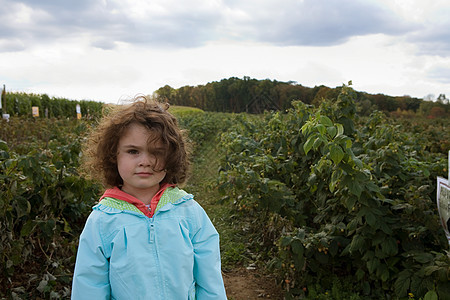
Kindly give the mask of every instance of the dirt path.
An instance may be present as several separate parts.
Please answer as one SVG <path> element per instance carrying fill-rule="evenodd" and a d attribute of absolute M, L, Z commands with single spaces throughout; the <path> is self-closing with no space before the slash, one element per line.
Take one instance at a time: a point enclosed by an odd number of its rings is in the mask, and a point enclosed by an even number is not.
<path fill-rule="evenodd" d="M 228 300 L 268 299 L 281 300 L 283 299 L 281 290 L 277 285 L 273 277 L 262 275 L 254 270 L 248 270 L 244 268 L 237 268 L 223 274 Z"/>
<path fill-rule="evenodd" d="M 217 200 L 221 197 L 216 188 L 217 172 L 219 165 L 219 159 L 216 148 L 217 143 L 213 142 L 203 144 L 202 149 L 198 149 L 198 153 L 202 159 L 197 159 L 194 164 L 194 169 L 193 176 L 190 181 L 192 184 L 188 189 L 199 199 L 200 203 L 205 209 L 215 225 L 221 236 L 226 235 L 233 231 L 233 224 L 230 224 L 228 219 L 222 217 L 225 209 L 223 205 L 218 204 Z M 268 299 L 279 300 L 283 299 L 283 293 L 273 277 L 265 275 L 259 269 L 250 269 L 240 266 L 232 266 L 228 265 L 223 275 L 227 296 L 229 300 Z"/>

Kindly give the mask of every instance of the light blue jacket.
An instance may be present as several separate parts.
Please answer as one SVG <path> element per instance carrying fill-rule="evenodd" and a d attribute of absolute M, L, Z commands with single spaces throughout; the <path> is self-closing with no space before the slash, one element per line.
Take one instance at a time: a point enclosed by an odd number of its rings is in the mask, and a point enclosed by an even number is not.
<path fill-rule="evenodd" d="M 72 287 L 72 299 L 88 300 L 113 299 L 158 299 L 165 300 L 198 299 L 227 299 L 221 273 L 219 242 L 219 235 L 205 212 L 191 195 L 180 189 L 170 187 L 165 190 L 158 204 L 157 210 L 151 218 L 147 216 L 134 205 L 119 197 L 111 198 L 103 198 L 99 204 L 95 206 L 87 221 L 80 238 Z"/>

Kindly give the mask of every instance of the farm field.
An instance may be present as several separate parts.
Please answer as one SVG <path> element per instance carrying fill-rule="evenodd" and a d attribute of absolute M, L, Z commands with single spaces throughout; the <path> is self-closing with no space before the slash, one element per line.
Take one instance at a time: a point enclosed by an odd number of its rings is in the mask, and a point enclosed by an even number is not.
<path fill-rule="evenodd" d="M 186 129 L 193 144 L 193 173 L 185 189 L 192 193 L 209 214 L 221 236 L 222 263 L 226 282 L 250 281 L 256 287 L 243 296 L 235 288 L 229 299 L 258 296 L 273 299 L 410 299 L 445 299 L 450 293 L 450 262 L 448 243 L 439 221 L 436 206 L 436 176 L 447 177 L 447 154 L 450 147 L 450 119 L 427 119 L 415 117 L 393 119 L 377 111 L 366 117 L 357 117 L 352 88 L 344 87 L 340 95 L 316 107 L 297 102 L 289 110 L 258 115 L 205 112 L 185 107 L 173 107 L 169 110 L 178 116 L 181 126 Z M 0 282 L 0 298 L 29 299 L 68 299 L 78 238 L 86 218 L 101 192 L 99 184 L 85 179 L 78 169 L 82 143 L 87 131 L 95 125 L 94 120 L 55 118 L 12 117 L 8 123 L 2 120 L 0 131 L 0 256 L 2 267 Z"/>

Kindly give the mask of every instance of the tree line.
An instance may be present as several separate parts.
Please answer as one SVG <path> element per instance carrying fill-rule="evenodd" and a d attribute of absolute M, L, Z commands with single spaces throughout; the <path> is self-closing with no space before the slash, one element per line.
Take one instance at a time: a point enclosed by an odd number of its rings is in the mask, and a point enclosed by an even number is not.
<path fill-rule="evenodd" d="M 291 108 L 292 101 L 297 100 L 317 106 L 325 99 L 335 99 L 341 91 L 342 87 L 331 88 L 323 85 L 312 87 L 306 87 L 293 81 L 285 82 L 267 79 L 259 80 L 245 76 L 241 78 L 234 77 L 196 86 L 184 86 L 176 89 L 166 85 L 155 91 L 155 95 L 159 100 L 167 101 L 171 104 L 195 107 L 208 111 L 260 113 L 265 110 L 285 110 Z M 450 106 L 447 101 L 441 101 L 433 102 L 409 96 L 392 96 L 381 94 L 372 94 L 356 91 L 356 103 L 358 111 L 361 115 L 368 115 L 374 110 L 397 113 L 402 111 L 429 117 L 442 117 L 450 114 Z"/>
<path fill-rule="evenodd" d="M 292 101 L 301 101 L 306 104 L 310 104 L 318 107 L 325 99 L 335 99 L 341 91 L 342 87 L 331 88 L 323 85 L 312 87 L 307 87 L 292 81 L 285 82 L 267 79 L 259 80 L 245 76 L 242 78 L 232 77 L 218 81 L 210 82 L 204 85 L 190 86 L 185 86 L 175 89 L 168 85 L 163 86 L 154 92 L 155 97 L 161 101 L 168 102 L 173 105 L 196 107 L 206 111 L 238 113 L 242 112 L 253 113 L 261 113 L 265 111 L 282 111 L 292 108 Z M 104 103 L 94 101 L 78 101 L 61 98 L 50 97 L 46 94 L 41 95 L 35 94 L 5 92 L 3 88 L 2 97 L 2 113 L 7 113 L 13 116 L 19 116 L 31 115 L 31 108 L 35 106 L 39 107 L 40 117 L 76 117 L 76 105 L 80 104 L 82 117 L 97 117 L 101 115 Z M 408 96 L 392 96 L 381 94 L 373 94 L 355 91 L 356 95 L 355 99 L 358 115 L 367 116 L 375 110 L 386 112 L 396 117 L 410 117 L 418 115 L 429 118 L 450 117 L 450 112 L 449 100 L 442 93 L 435 102 Z"/>

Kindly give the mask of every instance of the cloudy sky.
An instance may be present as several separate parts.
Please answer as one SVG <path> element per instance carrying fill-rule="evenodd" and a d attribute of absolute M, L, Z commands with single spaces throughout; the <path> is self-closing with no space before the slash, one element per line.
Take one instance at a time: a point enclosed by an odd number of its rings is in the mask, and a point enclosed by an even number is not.
<path fill-rule="evenodd" d="M 166 84 L 176 88 L 186 85 L 194 86 L 231 77 L 294 81 L 308 87 L 319 85 L 335 87 L 352 80 L 355 90 L 396 96 L 407 95 L 422 98 L 429 94 L 450 96 L 450 1 L 442 0 L 177 0 L 0 0 L 0 84 L 10 92 L 19 91 L 80 100 L 84 99 L 114 103 L 137 94 L 150 94 Z"/>

